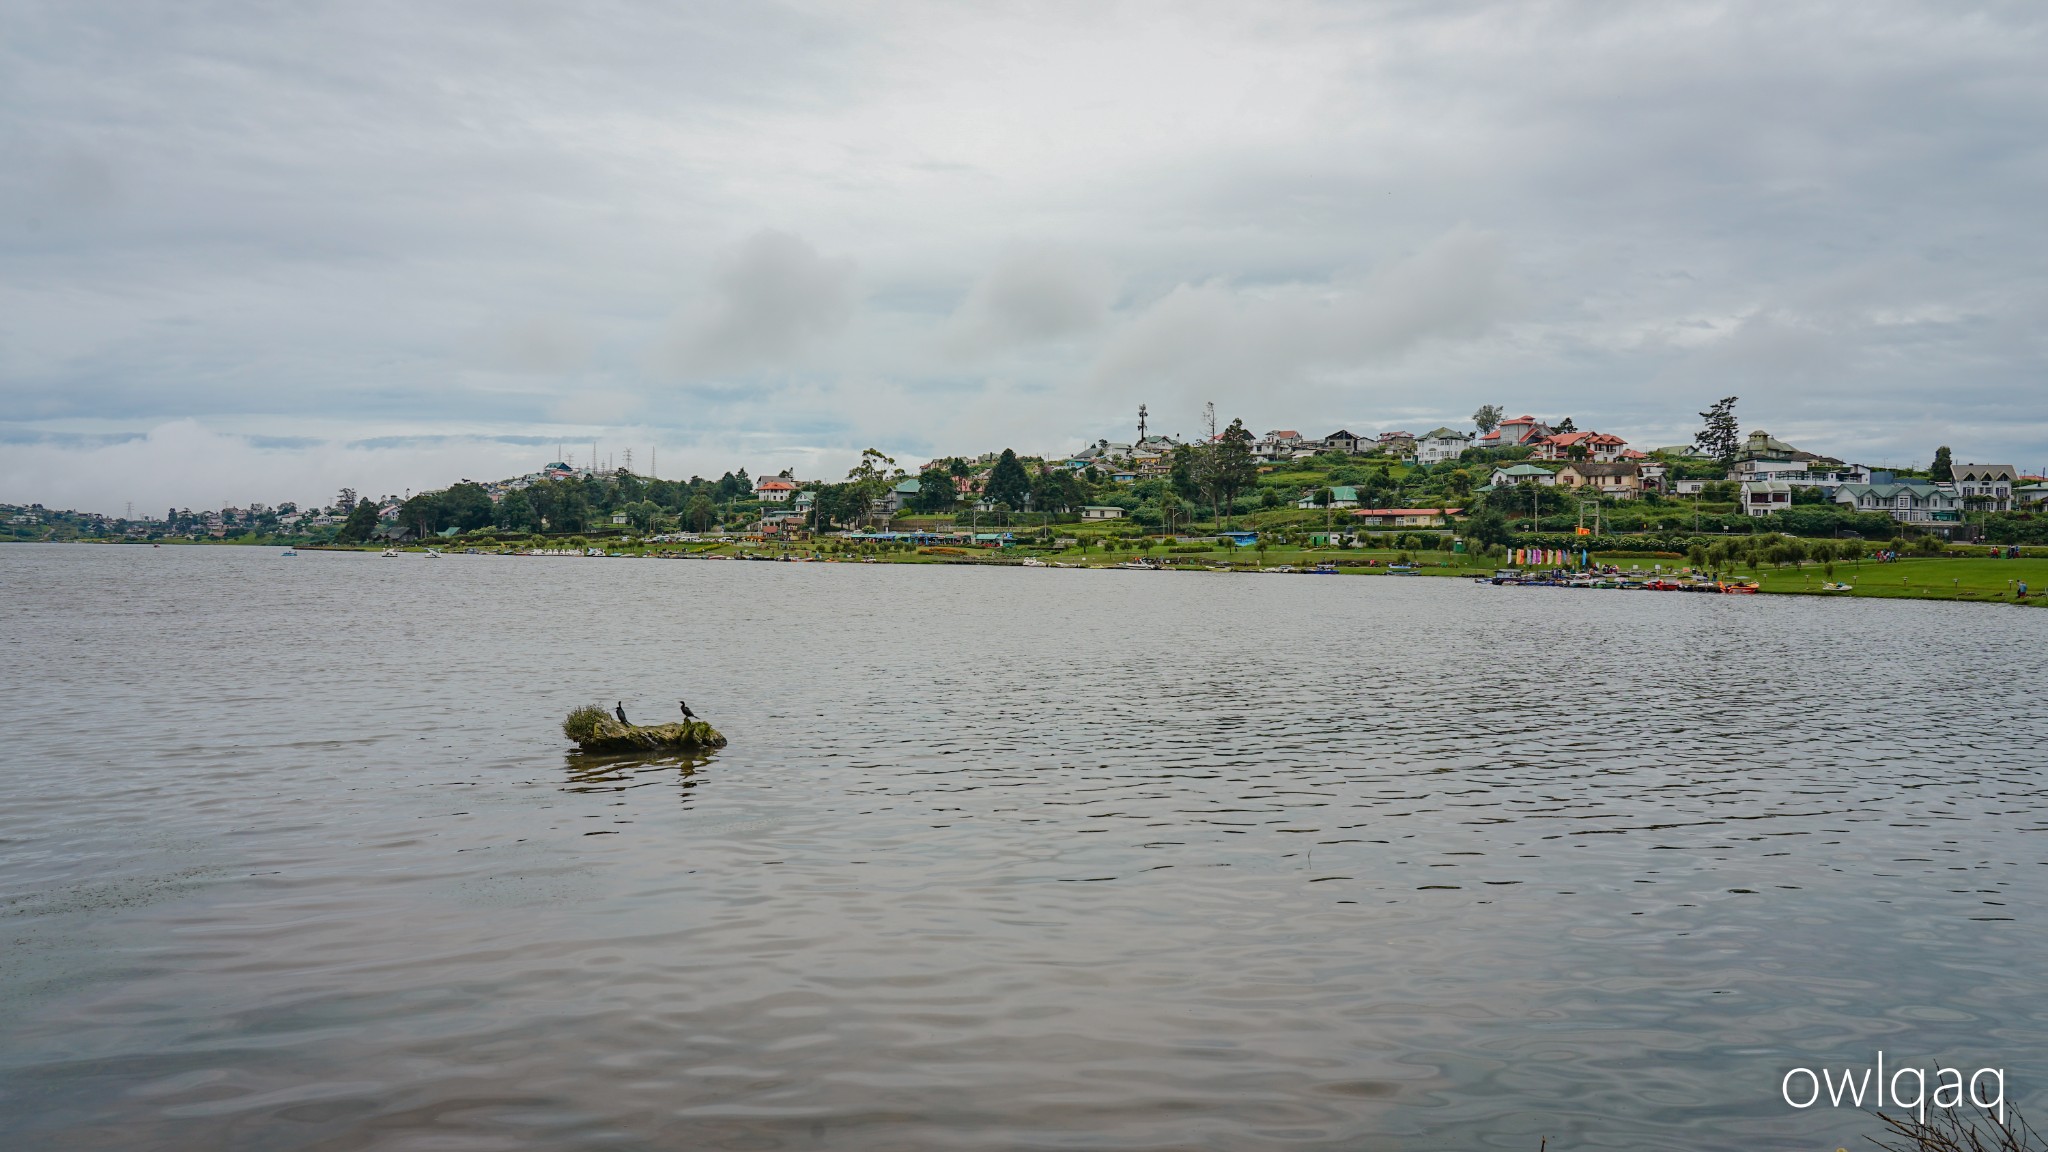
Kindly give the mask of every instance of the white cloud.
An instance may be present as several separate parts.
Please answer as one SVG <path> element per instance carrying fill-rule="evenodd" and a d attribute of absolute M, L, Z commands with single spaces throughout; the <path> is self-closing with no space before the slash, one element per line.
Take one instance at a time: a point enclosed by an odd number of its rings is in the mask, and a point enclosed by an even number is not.
<path fill-rule="evenodd" d="M 711 299 L 690 324 L 682 349 L 682 362 L 690 368 L 712 373 L 788 364 L 845 326 L 855 306 L 855 263 L 846 257 L 825 257 L 802 238 L 775 230 L 755 233 L 721 260 L 712 280 Z"/>
<path fill-rule="evenodd" d="M 1362 276 L 1339 276 L 1328 281 L 1239 288 L 1215 281 L 1178 285 L 1119 331 L 1092 370 L 1098 385 L 1124 387 L 1175 384 L 1237 391 L 1252 383 L 1264 388 L 1295 383 L 1312 370 L 1353 368 L 1397 357 L 1430 338 L 1478 337 L 1507 315 L 1515 296 L 1502 243 L 1494 236 L 1460 227 L 1388 268 Z"/>
<path fill-rule="evenodd" d="M 372 495 L 442 487 L 463 476 L 490 478 L 532 470 L 540 450 L 476 438 L 430 439 L 377 447 L 321 441 L 264 447 L 247 437 L 217 432 L 192 419 L 160 423 L 138 438 L 109 443 L 54 441 L 10 445 L 0 456 L 0 488 L 11 500 L 122 513 L 131 502 L 138 515 L 162 516 L 169 506 L 204 508 L 290 501 L 306 505 L 328 503 L 344 485 Z"/>
<path fill-rule="evenodd" d="M 1741 392 L 1746 424 L 1829 430 L 1831 451 L 1904 452 L 1940 435 L 1968 457 L 2048 457 L 2029 405 L 2041 399 L 2048 240 L 2036 223 L 2048 113 L 2043 17 L 2022 5 L 1955 13 L 1925 0 L 1774 5 L 1739 2 L 1388 5 L 1111 2 L 1053 11 L 982 5 L 696 6 L 615 0 L 604 19 L 529 5 L 513 20 L 481 0 L 423 7 L 216 5 L 146 11 L 101 0 L 18 0 L 1 47 L 0 432 L 11 458 L 82 428 L 136 436 L 188 418 L 221 435 L 305 436 L 310 446 L 220 453 L 295 492 L 329 482 L 334 446 L 386 436 L 538 435 L 587 426 L 705 455 L 696 469 L 846 463 L 867 443 L 946 452 L 1069 444 L 1125 429 L 1139 399 L 1171 430 L 1191 431 L 1203 399 L 1262 426 L 1427 425 L 1494 401 L 1668 443 L 1716 396 Z M 73 448 L 7 469 L 1 499 L 92 488 L 101 457 Z M 424 455 L 419 469 L 459 475 L 469 464 Z M 356 458 L 412 478 L 410 458 Z"/>
<path fill-rule="evenodd" d="M 1116 291 L 1116 277 L 1103 260 L 1041 244 L 1009 246 L 987 273 L 975 283 L 948 322 L 948 344 L 953 351 L 969 356 L 1091 332 L 1106 322 Z"/>

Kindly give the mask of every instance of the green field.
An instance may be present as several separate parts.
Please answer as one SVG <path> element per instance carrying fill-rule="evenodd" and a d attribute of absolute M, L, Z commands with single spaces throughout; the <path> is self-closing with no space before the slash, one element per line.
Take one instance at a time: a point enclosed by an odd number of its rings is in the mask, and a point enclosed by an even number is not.
<path fill-rule="evenodd" d="M 2031 559 L 1945 558 L 1908 558 L 1889 563 L 1835 563 L 1833 581 L 1852 585 L 1850 592 L 1825 592 L 1820 586 L 1829 579 L 1819 565 L 1809 564 L 1799 569 L 1764 566 L 1754 574 L 1764 592 L 1778 593 L 1930 599 L 2018 603 L 2016 584 L 2024 582 L 2030 591 L 2024 603 L 2038 605 L 2048 602 L 2048 560 Z"/>
<path fill-rule="evenodd" d="M 777 557 L 784 555 L 842 562 L 1019 564 L 1026 556 L 1077 567 L 1111 567 L 1143 556 L 1179 569 L 1198 570 L 1225 565 L 1240 571 L 1289 566 L 1301 571 L 1321 563 L 1334 563 L 1346 575 L 1387 574 L 1389 565 L 1406 560 L 1423 576 L 1471 576 L 1491 574 L 1500 564 L 1491 559 L 1452 552 L 1374 548 L 1318 548 L 1269 546 L 1263 554 L 1256 548 L 1214 547 L 1183 551 L 1155 542 L 1151 547 L 1104 549 L 1102 536 L 1088 536 L 1089 547 L 1060 549 L 1027 541 L 1004 549 L 952 546 L 913 549 L 803 542 L 790 545 L 756 542 L 638 548 L 613 541 L 592 541 L 626 555 L 676 554 Z M 1753 570 L 1742 565 L 1721 574 L 1725 580 L 1756 580 L 1762 593 L 1924 599 L 2048 605 L 2048 558 L 2004 560 L 1979 557 L 1915 557 L 1887 563 L 1837 561 L 1830 570 L 1818 562 L 1780 568 L 1766 563 Z M 1686 560 L 1673 554 L 1596 554 L 1595 561 L 1646 576 L 1659 565 L 1667 573 L 1686 568 Z M 1822 586 L 1830 581 L 1850 585 L 1847 591 L 1828 591 Z M 2030 595 L 2019 598 L 2018 584 L 2026 583 Z"/>

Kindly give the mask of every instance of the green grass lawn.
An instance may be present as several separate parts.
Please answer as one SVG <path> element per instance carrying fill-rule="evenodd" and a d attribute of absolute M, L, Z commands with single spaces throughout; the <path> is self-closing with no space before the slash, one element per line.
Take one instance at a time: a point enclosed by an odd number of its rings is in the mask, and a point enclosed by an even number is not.
<path fill-rule="evenodd" d="M 1819 563 L 1781 569 L 1767 564 L 1752 572 L 1743 566 L 1723 575 L 1728 579 L 1755 580 L 1766 593 L 2016 602 L 2014 583 L 2023 580 L 2030 588 L 2026 604 L 2048 604 L 2048 560 L 1929 557 L 1888 562 L 1836 563 L 1831 578 Z M 1120 564 L 1141 556 L 1188 569 L 1226 564 L 1237 569 L 1272 568 L 1286 564 L 1301 571 L 1323 562 L 1336 563 L 1345 574 L 1384 574 L 1402 553 L 1392 549 L 1269 547 L 1262 556 L 1255 548 L 1216 547 L 1198 552 L 1175 552 L 1163 547 L 1106 551 L 1097 544 L 1084 551 L 1074 548 L 1060 550 L 1027 544 L 999 550 L 959 546 L 945 551 L 888 551 L 871 554 L 882 563 L 1017 562 L 1030 555 L 1050 562 L 1095 567 Z M 1497 567 L 1495 561 L 1459 553 L 1421 551 L 1408 554 L 1423 575 L 1458 576 L 1489 574 Z M 1681 558 L 1633 555 L 1595 557 L 1596 561 L 1647 574 L 1656 563 L 1671 572 L 1685 565 Z M 690 550 L 742 554 L 779 554 L 777 545 L 740 544 Z M 859 562 L 864 554 L 854 550 L 828 555 L 843 562 Z M 1830 580 L 1851 585 L 1848 592 L 1825 592 L 1821 586 Z M 794 555 L 812 554 L 813 547 L 801 542 L 788 550 Z"/>
<path fill-rule="evenodd" d="M 1890 563 L 1835 563 L 1833 580 L 1853 586 L 1848 593 L 1823 593 L 1820 586 L 1829 579 L 1819 565 L 1809 564 L 1800 569 L 1761 566 L 1754 575 L 1764 592 L 1908 598 L 2015 602 L 2013 582 L 2025 582 L 2029 588 L 2028 604 L 2048 603 L 2048 561 L 2035 559 L 1943 558 L 1908 558 Z"/>

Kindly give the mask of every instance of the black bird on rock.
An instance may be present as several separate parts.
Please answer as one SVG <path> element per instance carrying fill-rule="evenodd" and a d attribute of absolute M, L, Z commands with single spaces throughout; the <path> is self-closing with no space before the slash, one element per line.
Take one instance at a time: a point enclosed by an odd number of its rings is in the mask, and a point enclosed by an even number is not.
<path fill-rule="evenodd" d="M 679 706 L 686 722 L 698 720 L 698 716 L 692 711 L 684 700 L 679 700 Z"/>
<path fill-rule="evenodd" d="M 615 703 L 615 714 L 620 724 L 625 725 L 629 725 L 626 715 L 623 710 L 623 705 L 622 700 Z"/>

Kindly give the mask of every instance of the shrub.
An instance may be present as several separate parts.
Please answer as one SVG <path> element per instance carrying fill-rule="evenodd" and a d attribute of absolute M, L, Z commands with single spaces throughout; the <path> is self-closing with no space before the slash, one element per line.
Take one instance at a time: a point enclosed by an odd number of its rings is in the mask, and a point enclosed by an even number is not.
<path fill-rule="evenodd" d="M 608 711 L 597 705 L 586 705 L 573 709 L 563 721 L 563 732 L 570 740 L 581 744 L 593 739 L 604 724 L 612 719 Z"/>

